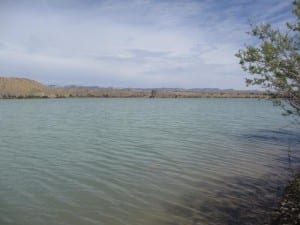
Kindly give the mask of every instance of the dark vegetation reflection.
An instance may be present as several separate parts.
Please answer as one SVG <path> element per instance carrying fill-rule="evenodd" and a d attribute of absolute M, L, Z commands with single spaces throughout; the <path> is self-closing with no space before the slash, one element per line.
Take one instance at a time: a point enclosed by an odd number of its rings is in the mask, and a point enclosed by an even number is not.
<path fill-rule="evenodd" d="M 299 147 L 297 149 L 297 147 L 300 143 L 300 131 L 281 129 L 277 130 L 262 130 L 258 131 L 255 135 L 244 135 L 244 138 L 246 138 L 248 142 L 268 142 L 277 145 L 283 146 L 284 151 L 285 151 L 283 155 L 278 156 L 276 160 L 280 162 L 283 168 L 289 171 L 290 175 L 294 175 L 295 171 L 297 171 L 297 166 L 300 162 L 300 158 Z M 296 168 L 292 167 L 296 166 Z"/>
<path fill-rule="evenodd" d="M 184 218 L 187 223 L 177 222 L 181 220 L 176 219 L 165 224 L 172 225 L 180 225 L 182 224 L 197 225 L 203 224 L 208 225 L 250 225 L 269 224 L 273 210 L 276 208 L 283 193 L 289 178 L 293 176 L 295 171 L 299 170 L 300 161 L 299 152 L 300 132 L 284 130 L 272 131 L 274 130 L 261 130 L 253 134 L 244 135 L 243 138 L 250 142 L 256 141 L 271 142 L 274 144 L 279 144 L 286 147 L 286 154 L 275 159 L 281 162 L 282 168 L 278 168 L 283 172 L 278 174 L 275 170 L 273 174 L 268 174 L 258 178 L 246 176 L 237 176 L 224 178 L 224 186 L 222 191 L 217 191 L 214 196 L 210 196 L 207 200 L 203 200 L 203 195 L 194 192 L 188 193 L 180 198 L 180 205 L 165 204 L 164 206 L 166 211 L 178 218 Z"/>

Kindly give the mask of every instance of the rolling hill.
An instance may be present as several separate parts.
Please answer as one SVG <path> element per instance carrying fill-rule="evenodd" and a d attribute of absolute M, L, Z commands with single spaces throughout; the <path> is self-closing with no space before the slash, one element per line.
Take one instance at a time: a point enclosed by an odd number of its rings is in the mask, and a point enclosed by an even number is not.
<path fill-rule="evenodd" d="M 49 91 L 47 87 L 40 83 L 36 81 L 24 78 L 6 77 L 0 77 L 0 97 L 3 98 L 20 98 L 25 97 L 23 98 L 30 97 L 42 97 L 47 95 Z"/>

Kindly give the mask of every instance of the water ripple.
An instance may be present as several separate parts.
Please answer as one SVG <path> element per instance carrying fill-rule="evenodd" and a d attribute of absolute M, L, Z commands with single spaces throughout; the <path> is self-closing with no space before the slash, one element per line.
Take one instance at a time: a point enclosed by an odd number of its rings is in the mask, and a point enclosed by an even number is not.
<path fill-rule="evenodd" d="M 294 125 L 267 101 L 258 101 L 254 99 L 70 99 L 54 100 L 0 101 L 0 223 L 17 225 L 26 224 L 36 225 L 45 224 L 79 225 L 86 224 L 124 225 L 203 224 L 259 224 L 264 221 L 266 210 L 274 205 L 288 176 L 300 165 L 299 140 L 300 135 L 298 127 Z"/>

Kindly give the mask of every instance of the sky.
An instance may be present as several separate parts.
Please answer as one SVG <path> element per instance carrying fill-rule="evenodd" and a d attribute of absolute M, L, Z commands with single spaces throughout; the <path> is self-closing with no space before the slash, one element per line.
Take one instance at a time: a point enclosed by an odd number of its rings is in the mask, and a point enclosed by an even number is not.
<path fill-rule="evenodd" d="M 155 88 L 169 87 L 178 88 L 221 88 L 246 89 L 244 79 L 249 75 L 240 68 L 239 61 L 234 55 L 237 51 L 252 41 L 246 33 L 250 29 L 249 22 L 255 23 L 268 22 L 278 26 L 283 26 L 284 22 L 291 20 L 292 0 L 141 0 L 22 0 L 0 0 L 0 76 L 24 77 L 39 81 L 45 84 L 66 85 L 82 85 L 106 87 Z"/>

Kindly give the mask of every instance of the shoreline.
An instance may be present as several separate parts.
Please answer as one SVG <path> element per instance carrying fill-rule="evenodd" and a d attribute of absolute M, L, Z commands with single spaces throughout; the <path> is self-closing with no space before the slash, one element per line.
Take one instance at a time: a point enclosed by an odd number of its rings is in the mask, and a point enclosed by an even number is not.
<path fill-rule="evenodd" d="M 17 99 L 15 100 L 21 99 L 19 100 L 26 99 L 83 99 L 87 98 L 104 99 L 110 98 L 113 99 L 120 98 L 127 99 L 131 98 L 150 99 L 155 99 L 153 98 L 160 99 L 211 99 L 228 99 L 232 98 L 237 99 L 271 99 L 271 97 L 267 95 L 241 95 L 243 96 L 237 95 L 233 95 L 227 96 L 219 95 L 215 93 L 211 94 L 204 95 L 188 96 L 159 96 L 155 97 L 147 96 L 117 96 L 111 95 L 113 96 L 12 96 L 6 97 L 0 96 L 0 100 L 4 100 Z"/>
<path fill-rule="evenodd" d="M 60 87 L 61 86 L 48 86 L 33 80 L 22 78 L 0 77 L 0 99 L 47 98 L 125 98 L 270 98 L 271 96 L 266 92 L 255 90 L 239 90 L 229 89 L 207 88 L 194 88 L 190 89 L 178 88 L 123 88 L 88 86 L 77 86 L 73 85 Z"/>
<path fill-rule="evenodd" d="M 283 194 L 276 209 L 272 212 L 270 214 L 270 222 L 265 224 L 266 225 L 295 225 L 300 224 L 300 173 L 297 173 L 289 182 L 287 186 L 286 186 Z"/>

